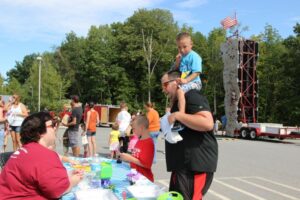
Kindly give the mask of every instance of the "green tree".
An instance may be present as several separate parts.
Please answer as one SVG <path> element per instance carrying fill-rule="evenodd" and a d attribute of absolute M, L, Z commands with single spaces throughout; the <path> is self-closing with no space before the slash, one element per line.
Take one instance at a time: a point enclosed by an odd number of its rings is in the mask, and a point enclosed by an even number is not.
<path fill-rule="evenodd" d="M 160 82 L 160 78 L 163 72 L 167 71 L 173 63 L 177 51 L 176 49 L 175 38 L 179 29 L 173 18 L 172 14 L 168 10 L 156 9 L 151 10 L 141 9 L 134 13 L 134 15 L 128 18 L 124 24 L 117 23 L 112 25 L 117 41 L 117 49 L 119 57 L 118 65 L 123 67 L 131 79 L 133 79 L 135 88 L 137 88 L 135 101 L 139 102 L 140 105 L 148 101 L 147 95 L 149 90 L 152 94 L 151 100 L 156 103 L 157 107 L 162 110 L 165 105 L 161 103 L 165 96 L 161 93 Z M 148 73 L 148 67 L 143 48 L 143 37 L 142 30 L 144 33 L 145 38 L 152 38 L 152 50 L 151 54 L 153 59 L 152 68 L 157 61 L 156 67 L 151 76 L 150 83 L 150 88 L 147 75 Z"/>
<path fill-rule="evenodd" d="M 208 81 L 205 88 L 205 92 L 208 98 L 212 105 L 213 101 L 214 109 L 214 115 L 224 110 L 224 98 L 223 75 L 223 62 L 221 56 L 220 48 L 221 44 L 226 41 L 226 32 L 220 28 L 216 28 L 211 31 L 208 36 L 207 41 L 207 45 L 203 42 L 202 52 L 204 52 L 204 59 L 203 65 L 204 63 L 203 71 L 207 76 Z M 203 48 L 207 48 L 207 50 L 203 49 Z"/>
<path fill-rule="evenodd" d="M 78 74 L 80 74 L 81 67 L 85 65 L 85 50 L 86 42 L 85 38 L 81 37 L 79 37 L 73 32 L 71 32 L 66 35 L 66 39 L 62 42 L 61 46 L 57 48 L 54 54 L 58 68 L 58 72 L 62 75 L 63 75 L 66 80 L 70 81 L 70 86 L 68 89 L 68 96 L 75 94 L 81 95 L 81 87 L 80 82 L 78 79 Z"/>
<path fill-rule="evenodd" d="M 289 82 L 288 77 L 284 76 L 285 70 L 285 65 L 282 59 L 283 54 L 286 52 L 286 48 L 282 45 L 282 39 L 277 30 L 270 25 L 266 25 L 264 32 L 257 37 L 260 42 L 259 53 L 259 57 L 257 66 L 257 70 L 259 82 L 259 121 L 266 122 L 282 122 L 280 113 L 281 109 L 280 108 L 284 98 L 285 98 L 282 94 L 286 87 Z"/>
<path fill-rule="evenodd" d="M 46 109 L 56 111 L 60 111 L 62 107 L 62 101 L 64 98 L 66 90 L 69 86 L 69 82 L 63 79 L 61 75 L 57 71 L 58 66 L 56 65 L 55 60 L 52 53 L 44 53 L 42 57 L 43 57 L 41 79 L 41 110 Z M 38 104 L 37 106 L 38 98 L 38 77 L 39 79 L 38 70 L 39 67 L 37 62 L 35 62 L 32 67 L 30 71 L 30 75 L 29 77 L 23 86 L 24 101 L 30 108 L 33 112 L 38 110 Z"/>
<path fill-rule="evenodd" d="M 7 72 L 7 75 L 9 79 L 15 78 L 20 84 L 24 84 L 30 73 L 30 70 L 34 62 L 36 62 L 36 57 L 37 59 L 38 54 L 29 54 L 31 55 L 27 55 L 24 57 L 22 62 L 16 62 L 16 64 L 14 68 Z"/>
<path fill-rule="evenodd" d="M 284 79 L 285 83 L 285 87 L 281 91 L 281 100 L 283 100 L 279 108 L 278 107 L 280 117 L 285 123 L 293 125 L 299 125 L 300 117 L 300 100 L 299 102 L 300 94 L 300 86 L 299 82 L 300 72 L 300 25 L 298 22 L 294 27 L 295 36 L 290 36 L 283 41 L 283 45 L 286 47 L 287 51 L 283 53 L 282 59 L 282 63 L 284 63 L 284 70 L 280 78 L 280 79 Z"/>

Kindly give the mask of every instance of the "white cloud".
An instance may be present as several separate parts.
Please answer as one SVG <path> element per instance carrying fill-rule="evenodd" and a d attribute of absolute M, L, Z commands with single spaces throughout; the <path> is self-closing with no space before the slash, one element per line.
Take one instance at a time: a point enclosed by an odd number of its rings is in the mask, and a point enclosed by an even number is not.
<path fill-rule="evenodd" d="M 182 8 L 193 8 L 201 6 L 207 3 L 209 1 L 205 0 L 184 0 L 175 4 L 177 5 L 175 6 Z"/>
<path fill-rule="evenodd" d="M 139 8 L 149 8 L 160 2 L 162 0 L 81 0 L 12 0 L 0 0 L 0 37 L 7 36 L 7 35 L 11 38 L 19 38 L 25 40 L 29 40 L 37 37 L 46 40 L 58 38 L 63 34 L 70 32 L 72 30 L 81 35 L 85 35 L 90 27 L 92 25 L 109 24 L 113 22 L 122 21 L 133 14 L 133 12 Z"/>
<path fill-rule="evenodd" d="M 183 25 L 179 22 L 182 22 L 190 26 L 193 26 L 198 25 L 203 23 L 203 21 L 199 18 L 195 18 L 195 17 L 191 12 L 187 11 L 178 10 L 174 10 L 173 13 L 174 19 L 180 23 L 180 25 Z"/>
<path fill-rule="evenodd" d="M 290 19 L 290 20 L 294 22 L 300 22 L 300 16 L 297 16 Z"/>

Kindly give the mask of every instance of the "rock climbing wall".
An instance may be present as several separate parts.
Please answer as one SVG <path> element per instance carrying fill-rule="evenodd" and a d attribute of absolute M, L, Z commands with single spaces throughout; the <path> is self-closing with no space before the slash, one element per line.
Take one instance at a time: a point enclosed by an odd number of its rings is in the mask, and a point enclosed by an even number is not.
<path fill-rule="evenodd" d="M 234 136 L 234 131 L 239 125 L 237 119 L 238 104 L 240 96 L 240 92 L 238 84 L 238 79 L 239 57 L 239 51 L 238 47 L 239 43 L 237 38 L 232 40 L 229 40 L 221 45 L 222 59 L 224 64 L 223 75 L 223 82 L 225 93 L 224 106 L 225 104 L 225 113 L 227 120 L 226 131 L 226 135 L 230 136 Z"/>

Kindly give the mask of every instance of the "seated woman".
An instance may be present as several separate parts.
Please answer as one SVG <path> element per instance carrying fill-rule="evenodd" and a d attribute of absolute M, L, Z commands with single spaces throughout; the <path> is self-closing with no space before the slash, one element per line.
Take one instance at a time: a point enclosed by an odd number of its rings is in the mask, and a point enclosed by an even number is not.
<path fill-rule="evenodd" d="M 0 175 L 0 199 L 58 199 L 65 193 L 71 190 L 73 186 L 77 185 L 83 177 L 79 171 L 73 171 L 69 176 L 57 153 L 50 149 L 54 144 L 56 139 L 56 124 L 52 122 L 52 118 L 48 112 L 40 112 L 31 115 L 25 119 L 22 124 L 20 133 L 21 137 L 22 147 L 12 154 L 10 158 L 4 167 Z"/>

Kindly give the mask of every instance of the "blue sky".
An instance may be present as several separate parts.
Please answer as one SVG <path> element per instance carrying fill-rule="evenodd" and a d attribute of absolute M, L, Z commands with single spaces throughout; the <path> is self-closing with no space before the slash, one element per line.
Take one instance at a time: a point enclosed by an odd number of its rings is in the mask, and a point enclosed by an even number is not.
<path fill-rule="evenodd" d="M 239 22 L 244 26 L 248 26 L 250 29 L 242 34 L 246 37 L 255 34 L 259 34 L 264 30 L 264 26 L 268 23 L 278 30 L 280 35 L 284 38 L 293 34 L 293 27 L 297 22 L 300 23 L 300 0 L 254 0 L 250 1 L 240 0 L 0 0 L 0 74 L 5 77 L 7 71 L 14 67 L 16 61 L 22 61 L 25 55 L 47 51 L 51 51 L 55 46 L 59 46 L 64 39 L 66 34 L 73 30 L 77 35 L 84 36 L 86 35 L 90 26 L 94 25 L 109 24 L 113 22 L 121 21 L 122 22 L 132 15 L 134 11 L 140 8 L 146 8 L 150 9 L 154 8 L 169 9 L 173 14 L 174 18 L 180 25 L 184 23 L 194 27 L 194 31 L 199 31 L 206 35 L 215 27 L 220 27 L 220 21 L 228 15 L 233 15 L 236 11 Z"/>

